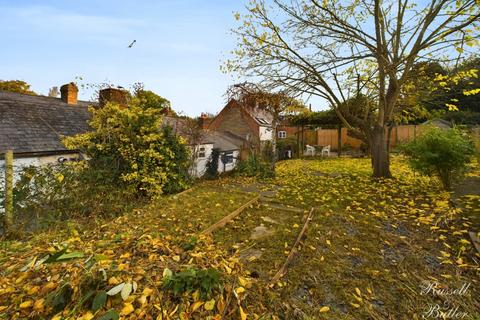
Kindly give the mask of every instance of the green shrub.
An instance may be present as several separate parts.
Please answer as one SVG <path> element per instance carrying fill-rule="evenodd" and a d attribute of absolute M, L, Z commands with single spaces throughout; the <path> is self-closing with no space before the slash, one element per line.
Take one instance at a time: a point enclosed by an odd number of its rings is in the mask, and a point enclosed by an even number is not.
<path fill-rule="evenodd" d="M 187 188 L 190 181 L 189 170 L 189 151 L 185 142 L 182 138 L 175 136 L 169 127 L 162 127 L 162 108 L 147 107 L 142 104 L 142 100 L 133 98 L 128 107 L 122 107 L 118 105 L 109 103 L 101 108 L 91 108 L 92 118 L 89 125 L 94 129 L 90 132 L 67 138 L 63 141 L 68 148 L 80 151 L 88 156 L 90 167 L 105 176 L 106 179 L 128 189 L 133 193 L 139 193 L 152 197 L 160 194 L 177 192 Z"/>
<path fill-rule="evenodd" d="M 176 297 L 185 293 L 190 293 L 198 290 L 202 299 L 205 300 L 211 296 L 214 290 L 220 288 L 221 284 L 221 280 L 220 273 L 214 269 L 200 269 L 191 268 L 184 271 L 179 272 L 166 275 L 164 278 L 162 287 L 167 290 L 172 291 Z"/>
<path fill-rule="evenodd" d="M 270 163 L 262 160 L 257 157 L 259 156 L 254 155 L 250 155 L 247 159 L 238 162 L 235 170 L 236 174 L 241 176 L 254 177 L 266 178 L 274 176 L 272 171 Z"/>
<path fill-rule="evenodd" d="M 40 230 L 52 223 L 74 217 L 101 216 L 116 216 L 126 212 L 134 206 L 143 201 L 141 198 L 107 179 L 108 173 L 94 170 L 84 161 L 34 167 L 28 167 L 24 169 L 14 187 L 14 200 L 15 222 L 19 228 L 26 230 Z"/>
<path fill-rule="evenodd" d="M 400 150 L 408 157 L 411 167 L 425 175 L 436 175 L 442 183 L 445 189 L 450 190 L 453 182 L 461 178 L 473 156 L 475 151 L 473 143 L 469 137 L 456 128 L 450 129 L 430 128 L 416 139 L 406 144 L 400 146 Z"/>
<path fill-rule="evenodd" d="M 277 139 L 276 146 L 277 146 L 278 158 L 279 160 L 286 159 L 285 155 L 287 150 L 291 150 L 292 152 L 292 158 L 298 155 L 298 146 L 296 137 L 291 136 L 284 139 Z"/>

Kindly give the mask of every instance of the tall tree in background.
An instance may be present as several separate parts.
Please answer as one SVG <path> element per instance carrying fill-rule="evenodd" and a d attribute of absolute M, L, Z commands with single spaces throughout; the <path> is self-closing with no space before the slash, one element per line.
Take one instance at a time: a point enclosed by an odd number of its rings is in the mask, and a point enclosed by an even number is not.
<path fill-rule="evenodd" d="M 371 151 L 374 177 L 391 177 L 386 134 L 389 125 L 398 108 L 397 101 L 415 63 L 434 58 L 447 60 L 467 52 L 478 43 L 480 8 L 476 0 L 432 0 L 415 4 L 407 0 L 323 0 L 272 0 L 267 4 L 265 0 L 250 0 L 246 14 L 235 13 L 235 19 L 243 22 L 234 32 L 238 37 L 238 44 L 233 56 L 224 66 L 226 70 L 257 79 L 269 90 L 281 88 L 290 94 L 318 96 L 328 101 L 346 127 L 367 137 Z M 363 90 L 371 90 L 377 103 L 366 108 L 363 116 L 345 114 L 339 106 Z"/>
<path fill-rule="evenodd" d="M 20 80 L 0 80 L 0 90 L 18 93 L 32 95 L 36 95 L 36 93 L 30 89 L 30 84 L 24 81 Z"/>

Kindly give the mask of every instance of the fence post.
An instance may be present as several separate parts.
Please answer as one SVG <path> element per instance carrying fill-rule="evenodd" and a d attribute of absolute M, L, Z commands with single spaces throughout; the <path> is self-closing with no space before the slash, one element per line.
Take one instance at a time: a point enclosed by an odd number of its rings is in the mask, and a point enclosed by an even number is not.
<path fill-rule="evenodd" d="M 10 231 L 13 224 L 13 150 L 7 150 L 5 154 L 5 215 L 4 219 L 5 231 L 8 232 Z"/>

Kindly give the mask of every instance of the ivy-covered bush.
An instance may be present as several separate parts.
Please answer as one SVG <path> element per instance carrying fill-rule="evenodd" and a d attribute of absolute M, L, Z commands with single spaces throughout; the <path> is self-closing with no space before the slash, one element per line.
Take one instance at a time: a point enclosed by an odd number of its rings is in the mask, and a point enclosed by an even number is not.
<path fill-rule="evenodd" d="M 474 144 L 470 138 L 461 131 L 455 128 L 450 129 L 430 128 L 414 140 L 401 146 L 400 149 L 408 158 L 412 168 L 426 175 L 434 175 L 438 177 L 442 183 L 445 189 L 450 190 L 454 182 L 462 177 L 475 152 Z"/>
<path fill-rule="evenodd" d="M 218 168 L 220 153 L 220 149 L 216 148 L 213 148 L 212 151 L 211 155 L 207 163 L 205 172 L 204 177 L 208 179 L 213 179 L 217 177 L 218 175 Z"/>
<path fill-rule="evenodd" d="M 189 163 L 189 150 L 182 138 L 175 136 L 170 128 L 162 126 L 162 109 L 143 105 L 140 99 L 133 98 L 127 108 L 110 102 L 101 108 L 91 108 L 92 116 L 90 123 L 92 131 L 72 137 L 65 138 L 64 143 L 68 148 L 80 151 L 89 158 L 89 167 L 102 173 L 102 179 L 117 184 L 133 193 L 138 193 L 151 197 L 162 194 L 180 191 L 188 187 L 189 181 L 188 167 Z"/>

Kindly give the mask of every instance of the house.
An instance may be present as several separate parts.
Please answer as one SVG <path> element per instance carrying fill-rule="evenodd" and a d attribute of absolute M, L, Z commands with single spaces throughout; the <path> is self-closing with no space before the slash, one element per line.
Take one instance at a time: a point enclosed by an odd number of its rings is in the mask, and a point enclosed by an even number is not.
<path fill-rule="evenodd" d="M 273 130 L 272 126 L 273 116 L 269 111 L 252 105 L 247 105 L 232 99 L 226 105 L 212 120 L 205 117 L 201 117 L 201 124 L 210 130 L 229 133 L 241 138 L 247 141 L 242 150 L 240 158 L 245 159 L 251 150 L 260 150 L 267 142 L 272 141 L 273 135 Z M 289 137 L 294 137 L 296 140 L 299 133 L 299 129 L 290 125 L 287 118 L 281 117 L 277 125 L 276 132 L 276 138 L 278 142 Z"/>
<path fill-rule="evenodd" d="M 189 143 L 193 156 L 193 164 L 190 172 L 192 176 L 201 177 L 205 172 L 212 155 L 213 149 L 218 149 L 219 153 L 218 166 L 217 170 L 219 173 L 231 171 L 235 168 L 237 162 L 240 158 L 241 151 L 246 142 L 245 140 L 232 134 L 227 132 L 213 131 L 203 128 L 200 117 L 200 123 L 193 123 L 188 119 L 178 117 L 164 116 L 163 123 L 173 129 L 174 133 L 183 137 Z"/>
<path fill-rule="evenodd" d="M 0 157 L 3 157 L 3 153 L 7 150 L 13 150 L 14 156 L 14 167 L 38 166 L 49 163 L 58 163 L 75 159 L 79 156 L 75 151 L 69 150 L 61 143 L 62 137 L 82 133 L 88 130 L 87 120 L 91 117 L 87 107 L 92 103 L 77 100 L 78 88 L 71 83 L 61 87 L 61 98 L 29 95 L 0 91 Z M 4 166 L 4 160 L 0 158 L 0 172 Z"/>
<path fill-rule="evenodd" d="M 247 141 L 257 147 L 260 147 L 262 143 L 272 140 L 272 123 L 273 117 L 271 113 L 263 109 L 243 104 L 233 99 L 232 98 L 227 104 L 219 113 L 216 117 L 212 119 L 208 125 L 208 130 L 223 132 L 227 132 Z"/>
<path fill-rule="evenodd" d="M 91 117 L 88 107 L 93 106 L 100 107 L 107 102 L 113 102 L 127 106 L 127 98 L 126 91 L 116 88 L 109 88 L 101 90 L 99 94 L 99 103 L 87 102 L 78 100 L 78 88 L 73 82 L 61 87 L 61 98 L 54 97 L 36 96 L 0 91 L 0 173 L 3 177 L 4 160 L 3 155 L 6 150 L 14 150 L 14 165 L 16 173 L 23 167 L 40 165 L 75 160 L 82 156 L 75 151 L 69 150 L 61 143 L 62 137 L 84 133 L 89 130 L 88 122 Z M 239 157 L 244 140 L 231 134 L 202 130 L 201 139 L 191 146 L 196 154 L 195 162 L 192 171 L 193 175 L 200 176 L 205 172 L 208 161 L 214 148 L 220 149 L 218 172 L 229 171 L 233 169 Z M 163 124 L 171 126 L 180 135 L 186 136 L 182 129 L 182 119 L 165 115 Z"/>

